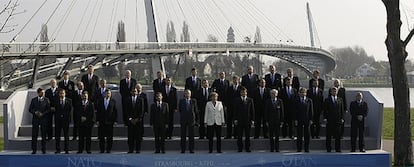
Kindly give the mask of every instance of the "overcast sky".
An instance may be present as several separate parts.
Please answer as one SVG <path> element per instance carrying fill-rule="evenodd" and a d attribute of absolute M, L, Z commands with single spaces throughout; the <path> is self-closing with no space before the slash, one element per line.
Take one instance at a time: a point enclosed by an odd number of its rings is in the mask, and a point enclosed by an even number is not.
<path fill-rule="evenodd" d="M 366 49 L 368 55 L 375 56 L 375 60 L 387 60 L 386 49 L 384 42 L 386 35 L 385 25 L 386 21 L 385 7 L 380 0 L 266 0 L 154 0 L 157 27 L 160 41 L 165 41 L 166 23 L 170 20 L 174 21 L 178 42 L 183 20 L 189 22 L 191 40 L 205 41 L 208 34 L 212 34 L 218 38 L 220 42 L 225 42 L 228 27 L 232 26 L 235 31 L 236 42 L 241 42 L 244 36 L 253 37 L 257 25 L 261 30 L 263 42 L 268 43 L 285 43 L 289 40 L 294 40 L 292 44 L 309 46 L 310 44 L 305 3 L 309 1 L 321 45 L 326 49 L 332 47 L 361 46 Z M 49 38 L 57 42 L 98 41 L 115 41 L 117 21 L 124 20 L 128 42 L 146 42 L 146 20 L 143 0 L 64 0 L 56 10 L 55 14 L 51 15 L 61 0 L 49 0 L 45 4 L 23 30 L 15 40 L 19 42 L 32 42 L 38 34 L 42 23 L 46 23 L 48 19 Z M 13 32 L 6 34 L 0 34 L 0 41 L 7 42 L 20 31 L 34 13 L 41 5 L 44 0 L 21 0 L 17 11 L 27 11 L 17 16 L 9 23 L 18 25 Z M 402 38 L 406 37 L 409 28 L 413 28 L 414 22 L 414 0 L 401 0 L 402 5 Z M 410 60 L 414 58 L 414 41 L 413 40 L 407 48 Z M 3 0 L 0 5 L 7 1 Z"/>

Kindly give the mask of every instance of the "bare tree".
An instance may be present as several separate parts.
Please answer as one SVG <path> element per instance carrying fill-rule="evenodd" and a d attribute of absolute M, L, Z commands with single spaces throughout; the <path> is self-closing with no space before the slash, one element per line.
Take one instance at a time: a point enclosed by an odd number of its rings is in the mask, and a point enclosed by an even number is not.
<path fill-rule="evenodd" d="M 408 85 L 405 64 L 408 54 L 406 50 L 406 46 L 414 35 L 414 28 L 404 40 L 401 39 L 401 27 L 402 23 L 400 17 L 400 0 L 382 0 L 386 8 L 387 16 L 387 36 L 385 42 L 388 52 L 388 57 L 390 65 L 391 75 L 393 88 L 393 92 L 395 112 L 394 113 L 395 117 L 394 146 L 394 165 L 399 166 L 409 166 L 413 165 L 413 157 L 411 137 L 410 116 L 409 85 Z"/>
<path fill-rule="evenodd" d="M 206 43 L 207 42 L 218 42 L 218 38 L 212 34 L 209 34 L 207 37 Z"/>
<path fill-rule="evenodd" d="M 0 13 L 0 17 L 4 18 L 4 20 L 0 21 L 0 33 L 8 33 L 14 31 L 16 26 L 19 26 L 16 24 L 12 24 L 10 21 L 14 19 L 14 15 L 15 16 L 23 12 L 17 12 L 17 7 L 19 6 L 18 1 L 19 0 L 13 1 L 14 0 L 10 0 L 8 1 L 4 1 L 4 4 L 2 4 L 3 7 L 1 8 Z"/>

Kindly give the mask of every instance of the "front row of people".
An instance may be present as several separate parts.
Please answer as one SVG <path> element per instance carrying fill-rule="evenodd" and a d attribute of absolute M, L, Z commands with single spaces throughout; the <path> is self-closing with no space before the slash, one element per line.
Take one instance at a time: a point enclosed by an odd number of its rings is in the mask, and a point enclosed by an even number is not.
<path fill-rule="evenodd" d="M 95 119 L 98 126 L 98 134 L 100 153 L 111 153 L 113 138 L 113 127 L 117 119 L 116 101 L 111 98 L 111 90 L 106 89 L 104 98 L 98 100 L 96 105 L 88 99 L 89 94 L 86 90 L 82 92 L 81 101 L 77 106 L 73 106 L 78 110 L 79 134 L 79 142 L 78 153 L 86 152 L 91 154 L 91 135 Z M 185 153 L 187 147 L 186 140 L 188 135 L 189 144 L 188 149 L 190 153 L 194 153 L 194 128 L 198 122 L 198 118 L 204 117 L 203 121 L 207 128 L 207 137 L 209 141 L 209 153 L 213 152 L 213 139 L 216 135 L 217 147 L 217 152 L 221 154 L 221 134 L 222 126 L 226 124 L 224 108 L 222 102 L 218 100 L 219 94 L 215 92 L 210 93 L 210 98 L 205 107 L 204 115 L 198 116 L 197 100 L 191 98 L 191 90 L 184 90 L 184 98 L 179 101 L 181 132 L 181 153 Z M 59 90 L 59 98 L 55 103 L 55 107 L 50 107 L 51 101 L 44 96 L 44 90 L 40 88 L 37 91 L 38 97 L 33 98 L 28 111 L 33 114 L 32 125 L 32 154 L 36 154 L 39 125 L 41 132 L 41 148 L 43 155 L 46 151 L 47 116 L 50 112 L 55 114 L 56 153 L 60 153 L 60 134 L 63 129 L 64 141 L 64 151 L 68 155 L 69 136 L 68 132 L 72 109 L 72 100 L 65 97 L 65 89 Z M 244 146 L 245 152 L 250 152 L 250 132 L 251 126 L 254 122 L 254 100 L 247 96 L 247 89 L 242 86 L 239 97 L 234 98 L 233 105 L 235 113 L 233 122 L 238 132 L 237 141 L 238 152 L 242 152 Z M 313 103 L 312 99 L 307 97 L 307 89 L 302 87 L 299 91 L 299 96 L 296 100 L 294 113 L 287 113 L 294 115 L 294 124 L 297 134 L 297 151 L 309 152 L 311 126 L 314 120 Z M 340 131 L 344 116 L 344 104 L 341 98 L 337 97 L 337 90 L 335 87 L 330 89 L 331 96 L 324 100 L 323 118 L 326 125 L 326 148 L 329 153 L 332 149 L 331 142 L 332 136 L 335 140 L 335 152 L 341 152 L 340 137 Z M 129 111 L 124 117 L 125 124 L 128 128 L 128 153 L 140 153 L 142 139 L 143 107 L 144 103 L 142 98 L 137 97 L 137 89 L 133 89 L 127 106 Z M 278 90 L 273 89 L 269 92 L 271 98 L 266 100 L 264 108 L 264 119 L 269 130 L 270 152 L 279 152 L 279 142 L 280 130 L 283 124 L 285 111 L 282 99 L 278 98 Z M 150 117 L 150 124 L 153 129 L 155 138 L 155 153 L 165 153 L 166 128 L 170 119 L 169 106 L 163 99 L 162 93 L 158 92 L 155 96 L 156 102 L 151 106 Z M 351 125 L 351 151 L 355 152 L 357 135 L 359 139 L 359 150 L 364 153 L 364 122 L 368 109 L 367 103 L 363 101 L 362 93 L 358 92 L 355 101 L 351 102 L 350 111 L 352 116 Z M 242 139 L 245 135 L 244 144 Z"/>

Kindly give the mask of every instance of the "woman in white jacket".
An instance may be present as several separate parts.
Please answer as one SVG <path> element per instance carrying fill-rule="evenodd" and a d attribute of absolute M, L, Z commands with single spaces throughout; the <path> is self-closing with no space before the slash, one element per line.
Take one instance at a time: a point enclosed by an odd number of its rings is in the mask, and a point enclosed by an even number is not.
<path fill-rule="evenodd" d="M 212 153 L 213 145 L 213 139 L 214 133 L 216 134 L 217 142 L 217 152 L 221 154 L 221 131 L 222 127 L 225 123 L 224 113 L 224 109 L 221 101 L 217 101 L 218 99 L 218 95 L 216 92 L 212 92 L 210 96 L 211 97 L 211 101 L 207 102 L 205 109 L 204 122 L 207 126 L 207 136 L 209 140 L 209 153 Z"/>

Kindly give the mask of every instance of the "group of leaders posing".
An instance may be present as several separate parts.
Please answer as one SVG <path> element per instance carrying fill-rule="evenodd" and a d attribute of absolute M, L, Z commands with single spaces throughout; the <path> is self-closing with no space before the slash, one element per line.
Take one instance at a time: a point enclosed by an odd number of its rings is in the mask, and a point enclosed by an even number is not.
<path fill-rule="evenodd" d="M 171 139 L 174 127 L 174 113 L 178 112 L 180 116 L 181 144 L 181 153 L 185 153 L 188 139 L 188 149 L 190 153 L 194 153 L 194 128 L 199 127 L 199 139 L 207 138 L 209 142 L 209 153 L 213 152 L 213 139 L 216 135 L 216 142 L 217 152 L 221 153 L 222 127 L 226 127 L 225 139 L 236 138 L 238 152 L 251 152 L 250 145 L 250 131 L 254 125 L 254 139 L 261 137 L 269 139 L 271 152 L 279 152 L 279 137 L 294 139 L 296 136 L 297 151 L 309 152 L 310 138 L 319 139 L 321 124 L 326 122 L 326 149 L 328 153 L 332 151 L 331 141 L 333 137 L 335 141 L 335 152 L 341 152 L 341 141 L 344 131 L 344 114 L 348 111 L 344 88 L 340 86 L 339 80 L 335 80 L 333 87 L 329 89 L 329 97 L 323 98 L 324 80 L 319 77 L 319 71 L 315 70 L 312 77 L 309 81 L 309 89 L 300 86 L 298 77 L 293 75 L 293 69 L 289 68 L 285 77 L 276 72 L 275 66 L 270 65 L 268 74 L 261 78 L 253 72 L 253 67 L 248 65 L 247 72 L 241 79 L 237 76 L 232 76 L 232 84 L 226 79 L 225 72 L 219 72 L 219 78 L 215 79 L 211 87 L 208 80 L 199 78 L 195 68 L 191 69 L 191 76 L 186 79 L 185 84 L 184 97 L 178 101 L 177 90 L 173 85 L 172 77 L 165 77 L 162 71 L 157 72 L 157 79 L 153 80 L 154 102 L 149 106 L 147 95 L 143 92 L 142 87 L 135 79 L 131 78 L 131 70 L 126 70 L 124 79 L 120 80 L 120 90 L 123 122 L 128 128 L 128 153 L 140 153 L 142 138 L 144 131 L 144 120 L 149 114 L 149 122 L 154 132 L 155 142 L 155 153 L 165 153 L 165 139 Z M 77 153 L 91 153 L 91 139 L 92 129 L 95 123 L 98 127 L 98 134 L 100 153 L 111 153 L 113 138 L 113 126 L 117 123 L 118 113 L 116 106 L 116 101 L 112 98 L 112 92 L 107 87 L 106 80 L 101 80 L 95 75 L 93 66 L 89 66 L 87 72 L 76 84 L 69 79 L 69 72 L 65 72 L 61 81 L 51 80 L 51 87 L 45 90 L 41 88 L 36 89 L 38 96 L 32 99 L 29 110 L 33 115 L 32 124 L 32 154 L 36 154 L 38 133 L 40 127 L 42 153 L 46 153 L 46 142 L 54 137 L 56 144 L 56 154 L 61 153 L 61 134 L 63 132 L 65 154 L 69 154 L 69 125 L 73 118 L 73 140 L 79 139 Z M 356 139 L 359 138 L 359 151 L 364 152 L 364 124 L 368 109 L 367 103 L 363 99 L 362 93 L 358 92 L 354 101 L 351 102 L 349 109 L 351 116 L 351 153 L 356 151 Z"/>

